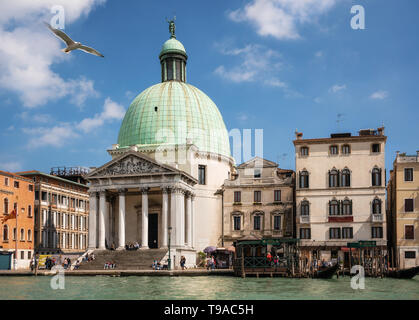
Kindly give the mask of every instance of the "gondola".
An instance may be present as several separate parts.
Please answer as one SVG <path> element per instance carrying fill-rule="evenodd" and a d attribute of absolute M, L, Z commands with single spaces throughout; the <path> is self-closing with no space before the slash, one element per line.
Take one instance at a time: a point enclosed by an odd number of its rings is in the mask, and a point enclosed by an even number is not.
<path fill-rule="evenodd" d="M 323 268 L 314 273 L 313 277 L 316 278 L 326 279 L 330 279 L 335 275 L 337 271 L 340 267 L 339 264 L 335 264 L 335 265 L 328 267 Z"/>
<path fill-rule="evenodd" d="M 411 279 L 418 274 L 419 274 L 419 266 L 415 267 L 411 267 L 413 268 L 399 270 L 389 271 L 387 274 L 387 276 L 392 278 L 407 279 Z"/>

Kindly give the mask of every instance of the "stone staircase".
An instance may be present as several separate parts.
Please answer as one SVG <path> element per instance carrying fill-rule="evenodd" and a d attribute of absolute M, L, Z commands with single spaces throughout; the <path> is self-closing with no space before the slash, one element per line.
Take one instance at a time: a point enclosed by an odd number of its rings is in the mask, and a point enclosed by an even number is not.
<path fill-rule="evenodd" d="M 95 260 L 88 262 L 85 261 L 81 263 L 79 270 L 103 270 L 105 262 L 113 262 L 117 264 L 115 270 L 152 270 L 151 266 L 154 260 L 161 261 L 166 254 L 168 250 L 166 249 L 147 249 L 145 250 L 128 251 L 126 250 L 117 251 L 105 250 L 95 250 L 94 252 Z"/>

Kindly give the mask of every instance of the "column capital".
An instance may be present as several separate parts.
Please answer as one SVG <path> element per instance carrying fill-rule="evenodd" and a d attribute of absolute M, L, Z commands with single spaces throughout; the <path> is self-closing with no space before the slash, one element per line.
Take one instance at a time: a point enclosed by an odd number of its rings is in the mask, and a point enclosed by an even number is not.
<path fill-rule="evenodd" d="M 171 190 L 172 193 L 185 194 L 186 190 L 180 187 L 173 187 Z"/>
<path fill-rule="evenodd" d="M 167 186 L 165 186 L 160 189 L 162 189 L 162 193 L 167 194 L 171 192 L 172 188 L 173 187 Z"/>
<path fill-rule="evenodd" d="M 98 193 L 99 192 L 93 191 L 89 191 L 89 197 L 97 197 Z"/>
<path fill-rule="evenodd" d="M 121 189 L 117 189 L 118 194 L 121 195 L 125 195 L 127 191 L 127 189 L 125 188 L 119 188 Z"/>
<path fill-rule="evenodd" d="M 99 193 L 100 196 L 106 196 L 107 192 L 106 194 L 106 190 L 100 190 Z"/>
<path fill-rule="evenodd" d="M 147 194 L 150 188 L 148 187 L 140 187 L 140 190 L 142 194 Z"/>

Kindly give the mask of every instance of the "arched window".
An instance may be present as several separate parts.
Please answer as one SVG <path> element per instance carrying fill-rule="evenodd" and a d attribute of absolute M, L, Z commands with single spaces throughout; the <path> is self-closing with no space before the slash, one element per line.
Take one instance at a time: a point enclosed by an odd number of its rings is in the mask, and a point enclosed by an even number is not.
<path fill-rule="evenodd" d="M 339 151 L 338 147 L 337 145 L 334 145 L 330 146 L 330 154 L 333 155 L 338 155 Z"/>
<path fill-rule="evenodd" d="M 380 169 L 376 167 L 372 169 L 372 186 L 381 186 L 381 169 Z"/>
<path fill-rule="evenodd" d="M 339 203 L 336 199 L 329 201 L 329 215 L 339 215 L 340 210 L 339 209 Z"/>
<path fill-rule="evenodd" d="M 329 172 L 329 187 L 339 187 L 339 174 L 338 170 L 334 169 L 330 171 Z"/>
<path fill-rule="evenodd" d="M 32 208 L 30 204 L 28 207 L 28 217 L 32 217 Z"/>
<path fill-rule="evenodd" d="M 345 199 L 342 204 L 342 214 L 345 215 L 352 215 L 352 201 L 353 200 Z"/>
<path fill-rule="evenodd" d="M 382 204 L 381 200 L 377 198 L 376 197 L 373 201 L 372 206 L 372 210 L 373 214 L 381 214 Z"/>
<path fill-rule="evenodd" d="M 341 177 L 341 186 L 344 187 L 350 187 L 350 170 L 346 168 L 342 170 Z"/>
<path fill-rule="evenodd" d="M 32 241 L 32 233 L 31 229 L 28 229 L 27 238 L 28 241 Z"/>
<path fill-rule="evenodd" d="M 24 241 L 25 239 L 25 232 L 23 228 L 20 230 L 20 241 Z"/>
<path fill-rule="evenodd" d="M 309 175 L 307 171 L 305 170 L 304 170 L 300 172 L 300 188 L 308 188 L 309 186 Z"/>
<path fill-rule="evenodd" d="M 309 202 L 307 200 L 303 200 L 301 203 L 301 215 L 305 216 L 309 215 Z"/>
<path fill-rule="evenodd" d="M 9 203 L 8 198 L 5 198 L 4 201 L 4 214 L 8 214 L 9 212 Z"/>
<path fill-rule="evenodd" d="M 254 230 L 261 230 L 261 216 L 257 214 L 253 216 L 254 224 Z"/>
<path fill-rule="evenodd" d="M 7 225 L 4 225 L 3 230 L 3 241 L 7 241 L 9 240 L 9 236 L 8 232 L 9 230 Z"/>

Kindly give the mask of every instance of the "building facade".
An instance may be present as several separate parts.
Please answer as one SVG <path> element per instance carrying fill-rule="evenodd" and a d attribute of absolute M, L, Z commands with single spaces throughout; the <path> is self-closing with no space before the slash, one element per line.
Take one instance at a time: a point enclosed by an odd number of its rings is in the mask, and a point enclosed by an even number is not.
<path fill-rule="evenodd" d="M 350 134 L 332 134 L 330 138 L 310 139 L 302 139 L 302 133 L 296 132 L 296 140 L 294 140 L 297 178 L 296 189 L 297 235 L 301 240 L 300 244 L 309 258 L 323 259 L 327 261 L 339 259 L 348 266 L 349 254 L 348 242 L 371 241 L 378 247 L 385 250 L 386 246 L 385 191 L 385 148 L 386 138 L 383 127 L 376 130 L 360 130 L 358 137 Z"/>
<path fill-rule="evenodd" d="M 279 169 L 277 163 L 259 158 L 254 158 L 238 166 L 231 179 L 226 180 L 222 189 L 223 197 L 223 246 L 230 246 L 236 240 L 244 237 L 251 236 L 258 238 L 273 238 L 294 237 L 295 218 L 294 213 L 294 188 L 295 176 L 294 171 Z"/>
<path fill-rule="evenodd" d="M 0 260 L 1 269 L 28 269 L 34 253 L 34 186 L 33 181 L 22 176 L 7 172 L 0 171 L 0 201 L 1 206 L 0 219 L 1 232 L 0 241 Z M 17 255 L 14 254 L 17 249 Z"/>
<path fill-rule="evenodd" d="M 126 113 L 119 132 L 118 141 L 109 152 L 112 158 L 109 162 L 89 173 L 87 177 L 90 183 L 89 249 L 104 249 L 113 245 L 119 249 L 124 249 L 126 244 L 138 242 L 142 249 L 157 248 L 167 248 L 170 240 L 172 258 L 177 266 L 182 255 L 186 257 L 186 265 L 195 265 L 197 252 L 210 245 L 216 245 L 220 242 L 222 225 L 221 214 L 221 198 L 215 193 L 229 177 L 234 165 L 234 161 L 230 154 L 228 133 L 220 112 L 214 102 L 202 91 L 186 82 L 186 64 L 188 56 L 182 43 L 176 39 L 173 20 L 170 24 L 171 38 L 164 43 L 159 56 L 161 69 L 161 82 L 146 89 L 135 98 Z"/>
<path fill-rule="evenodd" d="M 86 251 L 88 240 L 88 229 L 89 201 L 88 186 L 52 175 L 36 171 L 19 172 L 19 174 L 33 181 L 35 188 L 34 198 L 35 202 L 34 212 L 35 220 L 35 227 L 34 236 L 36 253 L 41 254 L 76 254 Z"/>
<path fill-rule="evenodd" d="M 393 168 L 390 172 L 390 177 L 387 188 L 387 202 L 388 232 L 389 246 L 391 251 L 391 255 L 395 257 L 390 259 L 392 263 L 402 269 L 413 267 L 419 265 L 419 150 L 416 155 L 409 155 L 397 153 L 396 158 L 393 163 Z"/>

